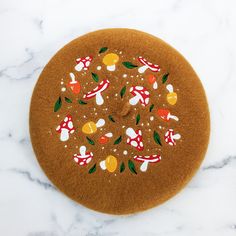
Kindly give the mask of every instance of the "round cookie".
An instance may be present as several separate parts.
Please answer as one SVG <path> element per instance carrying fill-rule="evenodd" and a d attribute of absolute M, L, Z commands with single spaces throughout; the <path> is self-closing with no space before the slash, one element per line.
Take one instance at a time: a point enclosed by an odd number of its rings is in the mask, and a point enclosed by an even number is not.
<path fill-rule="evenodd" d="M 162 203 L 172 197 L 184 187 L 193 176 L 203 160 L 208 144 L 210 126 L 208 106 L 204 90 L 198 77 L 190 65 L 177 51 L 161 40 L 151 35 L 139 31 L 127 29 L 107 29 L 90 33 L 75 39 L 60 50 L 48 63 L 41 74 L 33 93 L 30 110 L 30 131 L 33 147 L 40 165 L 50 180 L 63 192 L 71 198 L 87 207 L 102 212 L 114 214 L 127 214 L 145 210 Z"/>

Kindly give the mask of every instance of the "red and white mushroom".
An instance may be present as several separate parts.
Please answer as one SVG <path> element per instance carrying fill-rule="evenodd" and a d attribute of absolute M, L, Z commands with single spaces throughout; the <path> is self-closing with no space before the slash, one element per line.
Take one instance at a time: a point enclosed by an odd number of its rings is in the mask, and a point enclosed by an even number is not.
<path fill-rule="evenodd" d="M 146 106 L 147 106 L 149 102 L 150 94 L 148 90 L 142 86 L 132 86 L 130 89 L 130 93 L 135 96 L 129 100 L 129 103 L 132 105 L 136 105 L 139 101 L 141 105 Z"/>
<path fill-rule="evenodd" d="M 78 71 L 84 70 L 88 70 L 90 64 L 92 60 L 92 57 L 90 56 L 86 56 L 88 57 L 77 58 L 76 61 L 77 65 L 75 66 L 75 70 Z"/>
<path fill-rule="evenodd" d="M 106 80 L 104 80 L 95 88 L 94 89 L 83 96 L 85 100 L 86 99 L 90 99 L 94 97 L 96 97 L 96 104 L 98 105 L 102 105 L 104 102 L 104 100 L 101 94 L 102 92 L 108 88 L 110 83 L 109 81 L 105 79 Z"/>
<path fill-rule="evenodd" d="M 134 147 L 139 151 L 141 151 L 145 148 L 144 147 L 142 140 L 142 131 L 140 130 L 136 130 L 135 132 L 133 128 L 127 128 L 126 133 L 127 137 L 128 135 L 129 137 L 127 140 L 127 144 L 128 144 Z"/>
<path fill-rule="evenodd" d="M 174 121 L 178 121 L 180 119 L 176 116 L 172 115 L 168 109 L 158 109 L 157 111 L 157 115 L 162 119 L 165 121 L 169 121 L 171 119 L 176 120 Z"/>
<path fill-rule="evenodd" d="M 160 70 L 160 69 L 159 65 L 156 65 L 148 61 L 144 58 L 141 56 L 139 56 L 138 59 L 138 61 L 142 63 L 144 65 L 140 67 L 139 67 L 138 71 L 139 73 L 143 73 L 148 69 L 149 69 L 153 72 L 159 72 Z"/>
<path fill-rule="evenodd" d="M 172 146 L 176 145 L 176 144 L 175 140 L 179 140 L 181 137 L 181 135 L 179 134 L 175 134 L 173 130 L 174 129 L 168 129 L 167 133 L 166 131 L 164 138 L 165 136 L 165 142 Z"/>
<path fill-rule="evenodd" d="M 80 149 L 80 153 L 78 154 L 74 154 L 73 157 L 74 160 L 78 165 L 83 166 L 87 165 L 92 159 L 93 157 L 93 153 L 91 152 L 86 152 L 86 148 L 85 146 L 81 146 Z"/>
<path fill-rule="evenodd" d="M 64 119 L 56 129 L 57 132 L 60 133 L 60 140 L 63 141 L 67 141 L 69 138 L 69 134 L 70 134 L 74 133 L 75 129 L 73 125 L 72 118 L 72 116 L 71 115 L 67 115 Z"/>
<path fill-rule="evenodd" d="M 136 155 L 138 156 L 134 156 L 134 158 L 136 161 L 143 162 L 141 166 L 140 165 L 140 169 L 143 173 L 144 172 L 147 170 L 149 162 L 150 163 L 156 163 L 160 161 L 161 160 L 161 156 L 160 155 L 156 155 L 144 156 Z"/>

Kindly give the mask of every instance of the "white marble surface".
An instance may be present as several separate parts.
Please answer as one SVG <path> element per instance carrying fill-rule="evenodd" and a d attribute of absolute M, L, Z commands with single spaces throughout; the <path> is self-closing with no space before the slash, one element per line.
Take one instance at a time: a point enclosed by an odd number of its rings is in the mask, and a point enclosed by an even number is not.
<path fill-rule="evenodd" d="M 235 121 L 236 113 L 236 16 L 235 12 L 236 4 L 235 0 L 222 1 L 198 0 L 141 1 L 127 0 L 112 1 L 64 0 L 0 0 L 0 167 L 0 236 L 64 236 L 137 235 L 154 236 L 173 235 L 189 236 L 202 235 L 227 236 L 236 235 L 236 125 Z M 205 160 L 198 173 L 183 191 L 171 200 L 161 206 L 139 214 L 120 217 L 101 214 L 87 209 L 70 200 L 54 188 L 39 167 L 31 146 L 28 128 L 28 121 L 29 103 L 33 88 L 43 67 L 56 51 L 66 43 L 78 36 L 97 29 L 111 27 L 124 27 L 140 29 L 160 37 L 171 44 L 183 54 L 191 63 L 199 75 L 206 90 L 208 96 L 211 113 L 212 128 L 210 145 Z"/>

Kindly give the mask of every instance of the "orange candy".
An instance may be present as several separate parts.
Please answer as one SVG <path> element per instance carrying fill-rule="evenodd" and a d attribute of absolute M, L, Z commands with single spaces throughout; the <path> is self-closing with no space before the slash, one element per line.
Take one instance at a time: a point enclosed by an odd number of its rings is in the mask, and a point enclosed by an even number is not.
<path fill-rule="evenodd" d="M 75 94 L 81 93 L 80 92 L 81 86 L 80 85 L 76 80 L 76 83 L 74 82 L 75 83 L 71 82 L 68 84 L 68 87 L 71 88 L 72 92 Z"/>

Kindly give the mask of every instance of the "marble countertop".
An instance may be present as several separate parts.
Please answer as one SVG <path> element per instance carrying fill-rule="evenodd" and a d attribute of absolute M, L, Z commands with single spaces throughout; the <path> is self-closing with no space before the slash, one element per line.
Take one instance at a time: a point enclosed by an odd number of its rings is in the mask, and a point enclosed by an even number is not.
<path fill-rule="evenodd" d="M 161 1 L 157 0 L 142 1 L 126 0 L 113 1 L 39 0 L 32 1 L 26 0 L 1 0 L 0 5 L 0 126 L 0 235 L 7 236 L 74 236 L 139 235 L 152 236 L 156 235 L 193 236 L 197 235 L 206 236 L 232 236 L 236 234 L 236 125 L 234 121 L 236 116 L 236 45 L 236 4 L 234 0 L 223 1 L 200 0 L 196 1 L 178 0 Z M 197 174 L 182 192 L 165 204 L 145 212 L 128 216 L 114 216 L 102 214 L 92 211 L 72 201 L 56 190 L 39 167 L 31 146 L 28 128 L 28 117 L 31 94 L 38 77 L 44 66 L 57 50 L 76 37 L 93 30 L 112 27 L 122 27 L 139 29 L 158 36 L 176 48 L 187 58 L 199 75 L 207 93 L 211 114 L 211 138 L 209 148 L 205 159 Z"/>

